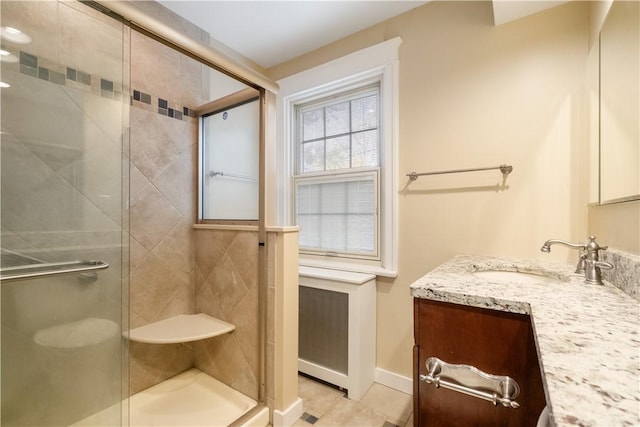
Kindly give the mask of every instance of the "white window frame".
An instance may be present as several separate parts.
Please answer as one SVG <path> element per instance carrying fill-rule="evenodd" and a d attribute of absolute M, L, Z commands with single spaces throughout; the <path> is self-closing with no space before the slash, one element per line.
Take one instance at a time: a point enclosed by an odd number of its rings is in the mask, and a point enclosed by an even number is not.
<path fill-rule="evenodd" d="M 399 103 L 399 48 L 402 40 L 397 37 L 277 81 L 280 88 L 276 102 L 278 117 L 276 132 L 276 152 L 271 164 L 275 166 L 274 174 L 277 187 L 276 197 L 271 197 L 269 202 L 277 205 L 271 208 L 276 214 L 277 224 L 292 225 L 294 221 L 293 181 L 296 151 L 294 146 L 295 134 L 295 106 L 341 92 L 349 88 L 379 82 L 380 86 L 380 204 L 379 261 L 337 259 L 329 256 L 314 257 L 302 254 L 298 263 L 302 265 L 376 274 L 380 276 L 397 277 L 398 219 L 398 131 Z"/>

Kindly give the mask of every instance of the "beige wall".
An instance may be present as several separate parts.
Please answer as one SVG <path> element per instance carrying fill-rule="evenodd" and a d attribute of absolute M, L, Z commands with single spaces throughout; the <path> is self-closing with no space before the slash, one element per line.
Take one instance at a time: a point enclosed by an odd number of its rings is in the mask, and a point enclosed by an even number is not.
<path fill-rule="evenodd" d="M 584 81 L 588 42 L 588 8 L 585 3 L 575 2 L 497 27 L 493 26 L 492 10 L 490 2 L 444 2 L 434 1 L 412 11 L 269 70 L 270 77 L 278 79 L 396 36 L 403 38 L 400 52 L 399 273 L 396 279 L 378 280 L 377 331 L 377 367 L 411 377 L 412 309 L 409 284 L 457 252 L 517 257 L 572 260 L 578 255 L 562 248 L 545 255 L 538 250 L 548 237 L 582 241 L 587 236 L 585 118 Z M 512 163 L 514 170 L 504 183 L 498 171 L 426 177 L 410 184 L 404 174 L 414 171 L 421 172 L 497 165 L 503 163 Z"/>
<path fill-rule="evenodd" d="M 589 208 L 589 233 L 595 235 L 602 244 L 631 254 L 640 255 L 640 201 L 634 201 L 615 204 L 599 206 L 594 206 Z"/>

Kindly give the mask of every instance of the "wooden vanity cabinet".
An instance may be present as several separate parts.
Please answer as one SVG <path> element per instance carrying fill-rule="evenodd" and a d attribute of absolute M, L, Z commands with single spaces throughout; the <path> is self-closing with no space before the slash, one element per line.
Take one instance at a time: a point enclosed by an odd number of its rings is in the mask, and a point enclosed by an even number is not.
<path fill-rule="evenodd" d="M 474 426 L 486 426 L 497 427 L 508 426 L 519 427 L 536 426 L 538 418 L 545 405 L 544 391 L 530 317 L 525 315 L 417 298 L 414 298 L 414 348 L 413 353 L 414 427 L 436 426 L 440 427 L 453 426 L 467 427 Z M 420 374 L 426 374 L 425 361 L 432 355 L 448 363 L 472 365 L 486 373 L 497 375 L 507 375 L 516 380 L 520 388 L 520 395 L 514 400 L 521 406 L 517 409 L 495 406 L 490 402 L 418 380 Z"/>

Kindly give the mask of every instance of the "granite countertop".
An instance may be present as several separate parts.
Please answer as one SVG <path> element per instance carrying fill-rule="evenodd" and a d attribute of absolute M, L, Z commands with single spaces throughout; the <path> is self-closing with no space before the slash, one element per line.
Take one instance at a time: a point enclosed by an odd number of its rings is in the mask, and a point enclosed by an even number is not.
<path fill-rule="evenodd" d="M 531 315 L 550 414 L 556 426 L 640 426 L 640 303 L 612 285 L 588 285 L 584 283 L 584 275 L 573 273 L 575 266 L 560 263 L 475 256 L 459 255 L 442 264 L 410 285 L 414 297 Z M 563 283 L 543 284 L 481 278 L 471 273 L 486 270 L 515 271 L 541 274 L 558 279 Z"/>

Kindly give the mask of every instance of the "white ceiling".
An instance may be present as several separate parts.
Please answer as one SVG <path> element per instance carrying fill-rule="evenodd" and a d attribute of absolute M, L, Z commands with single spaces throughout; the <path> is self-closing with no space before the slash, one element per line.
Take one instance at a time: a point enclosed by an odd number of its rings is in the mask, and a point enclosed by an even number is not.
<path fill-rule="evenodd" d="M 361 30 L 425 4 L 431 0 L 156 0 L 161 4 L 208 32 L 213 38 L 265 68 L 279 64 Z M 500 25 L 567 2 L 569 0 L 492 0 L 495 25 Z"/>
<path fill-rule="evenodd" d="M 520 18 L 526 16 L 534 14 L 542 11 L 568 2 L 570 0 L 539 0 L 535 1 L 527 0 L 493 0 L 493 5 L 494 21 L 495 25 L 500 25 Z"/>
<path fill-rule="evenodd" d="M 429 1 L 373 0 L 349 0 L 345 1 L 325 0 L 291 0 L 287 1 L 273 0 L 158 0 L 161 4 L 207 31 L 213 38 L 265 68 L 281 63 L 313 50 L 358 31 L 420 6 Z"/>

